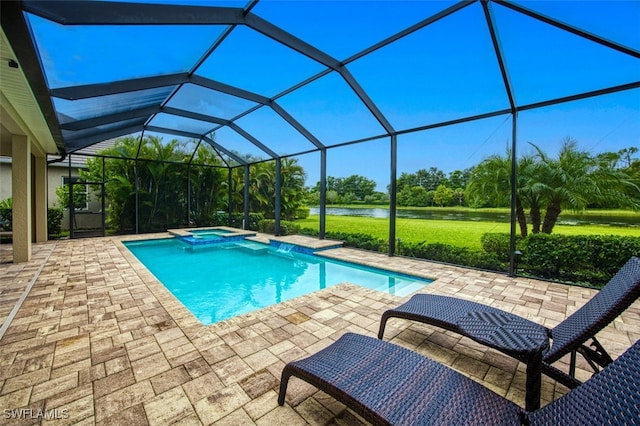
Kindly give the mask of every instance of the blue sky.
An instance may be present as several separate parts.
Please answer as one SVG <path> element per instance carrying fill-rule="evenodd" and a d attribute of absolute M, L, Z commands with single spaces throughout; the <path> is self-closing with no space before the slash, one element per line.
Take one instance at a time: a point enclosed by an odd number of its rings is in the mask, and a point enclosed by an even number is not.
<path fill-rule="evenodd" d="M 349 64 L 347 68 L 397 131 L 507 108 L 508 101 L 480 4 L 475 4 Z M 224 28 L 215 26 L 67 27 L 30 17 L 51 88 L 189 71 Z M 529 18 L 499 5 L 491 4 L 517 105 L 524 105 L 640 80 L 640 59 L 618 52 Z M 428 1 L 262 1 L 251 11 L 341 61 L 455 3 Z M 577 140 L 580 148 L 596 152 L 613 151 L 640 144 L 640 88 L 629 91 L 523 112 L 518 117 L 519 153 L 530 151 L 529 141 L 553 154 L 566 136 Z M 324 69 L 322 65 L 248 28 L 239 26 L 194 73 L 271 98 Z M 435 166 L 447 172 L 472 166 L 490 154 L 503 153 L 511 140 L 512 119 L 507 115 L 448 127 L 398 136 L 398 174 Z M 339 74 L 333 72 L 278 100 L 279 104 L 327 146 L 385 133 L 380 125 Z M 640 1 L 545 1 L 517 3 L 636 50 L 640 50 Z M 375 180 L 382 191 L 389 182 L 389 138 L 328 150 L 328 176 L 344 177 L 357 173 Z M 310 149 L 314 146 L 270 109 L 264 107 L 238 120 L 237 124 L 281 155 Z M 228 119 L 255 105 L 249 101 L 187 84 L 168 104 Z M 57 107 L 74 118 L 88 118 L 115 107 L 114 99 L 56 102 Z M 215 134 L 216 141 L 238 151 L 265 156 L 231 129 L 222 129 Z M 151 124 L 203 131 L 210 125 L 160 113 Z M 308 174 L 308 186 L 319 180 L 319 153 L 298 157 Z M 133 105 L 143 106 L 162 95 L 157 91 L 128 97 L 120 109 Z M 245 3 L 212 1 L 196 3 L 241 6 Z"/>

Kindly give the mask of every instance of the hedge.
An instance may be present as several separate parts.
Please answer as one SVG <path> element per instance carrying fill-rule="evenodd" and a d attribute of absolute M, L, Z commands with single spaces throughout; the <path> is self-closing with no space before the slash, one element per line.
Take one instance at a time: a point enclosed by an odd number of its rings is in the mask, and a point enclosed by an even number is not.
<path fill-rule="evenodd" d="M 400 255 L 437 261 L 459 265 L 463 265 L 483 269 L 498 271 L 507 271 L 507 265 L 500 261 L 495 254 L 477 250 L 440 243 L 429 243 L 421 242 L 419 243 L 403 243 L 398 245 L 396 253 Z"/>
<path fill-rule="evenodd" d="M 224 212 L 220 212 L 213 215 L 212 220 L 212 226 L 229 226 L 238 228 L 243 229 L 244 213 L 235 213 L 231 215 L 231 220 L 229 223 L 229 214 Z M 249 221 L 247 229 L 254 231 L 259 231 L 259 222 L 265 219 L 263 213 L 249 213 Z"/>
<path fill-rule="evenodd" d="M 293 235 L 298 233 L 300 229 L 300 225 L 299 225 L 294 222 L 281 220 L 280 223 L 280 236 Z M 275 220 L 271 219 L 264 219 L 259 222 L 258 227 L 258 231 L 270 234 L 275 234 Z"/>
<path fill-rule="evenodd" d="M 600 287 L 606 283 L 630 257 L 640 255 L 640 239 L 635 237 L 608 235 L 577 235 L 543 234 L 539 233 L 516 239 L 516 249 L 523 253 L 518 265 L 518 274 L 569 282 L 586 284 L 596 287 Z M 502 262 L 509 262 L 510 238 L 508 233 L 490 233 L 482 235 L 482 247 L 487 253 L 492 253 Z"/>
<path fill-rule="evenodd" d="M 0 208 L 0 231 L 11 231 L 12 229 L 12 209 L 2 208 Z"/>
<path fill-rule="evenodd" d="M 520 272 L 544 278 L 558 279 L 563 281 L 585 283 L 598 287 L 606 284 L 609 280 L 630 257 L 640 255 L 640 238 L 635 237 L 595 235 L 578 235 L 574 236 L 550 234 L 531 234 L 523 242 L 522 249 L 523 255 L 521 261 Z"/>
<path fill-rule="evenodd" d="M 61 225 L 63 217 L 63 210 L 59 208 L 47 208 L 47 230 L 49 238 L 59 236 L 61 232 Z M 1 208 L 0 211 L 0 231 L 12 231 L 12 209 Z"/>
<path fill-rule="evenodd" d="M 517 266 L 517 274 L 523 275 L 602 288 L 631 256 L 640 256 L 640 238 L 609 235 L 579 235 L 531 234 L 526 238 L 516 237 L 516 249 L 523 253 Z M 399 240 L 396 249 L 396 254 L 404 256 L 425 259 L 495 271 L 508 272 L 510 257 L 510 235 L 506 233 L 488 233 L 481 236 L 483 250 L 476 250 L 439 243 L 433 244 L 421 243 L 406 243 Z M 388 242 L 365 234 L 334 232 L 327 232 L 325 237 L 345 241 L 345 246 L 381 252 L 388 252 Z M 318 237 L 318 230 L 303 228 L 299 233 Z"/>
<path fill-rule="evenodd" d="M 59 236 L 61 232 L 61 225 L 63 217 L 63 209 L 59 208 L 48 208 L 47 213 L 47 226 L 48 234 L 49 238 Z"/>

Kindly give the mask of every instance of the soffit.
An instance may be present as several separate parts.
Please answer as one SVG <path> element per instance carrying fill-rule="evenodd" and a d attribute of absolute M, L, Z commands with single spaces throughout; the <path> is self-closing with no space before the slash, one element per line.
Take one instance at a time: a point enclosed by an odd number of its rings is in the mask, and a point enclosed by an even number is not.
<path fill-rule="evenodd" d="M 15 56 L 6 38 L 4 31 L 0 31 L 0 92 L 2 96 L 2 120 L 4 128 L 14 134 L 23 134 L 29 136 L 43 154 L 52 154 L 57 153 L 58 149 L 50 132 L 48 125 L 32 92 L 28 82 L 21 68 L 14 68 L 9 66 L 9 61 L 16 61 Z"/>

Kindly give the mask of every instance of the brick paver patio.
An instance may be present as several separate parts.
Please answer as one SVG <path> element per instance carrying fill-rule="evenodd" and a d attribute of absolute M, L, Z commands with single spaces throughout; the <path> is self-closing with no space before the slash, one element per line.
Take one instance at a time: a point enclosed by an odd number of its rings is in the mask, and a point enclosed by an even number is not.
<path fill-rule="evenodd" d="M 287 425 L 362 424 L 360 419 L 331 397 L 294 378 L 290 382 L 286 405 L 280 408 L 276 402 L 280 373 L 285 363 L 321 349 L 347 331 L 376 336 L 381 313 L 405 299 L 346 283 L 227 321 L 207 326 L 200 324 L 120 242 L 136 238 L 167 237 L 167 233 L 134 237 L 112 237 L 51 242 L 33 245 L 33 261 L 13 265 L 9 246 L 0 246 L 0 320 L 5 334 L 0 341 L 0 424 L 146 424 Z M 593 290 L 502 275 L 342 248 L 323 252 L 328 256 L 437 279 L 423 291 L 466 298 L 496 306 L 549 326 L 553 326 L 595 294 Z M 396 319 L 389 322 L 385 338 L 445 363 L 523 406 L 524 399 L 524 364 L 455 334 L 432 327 Z M 598 335 L 601 342 L 616 357 L 640 337 L 640 303 L 636 303 Z M 565 393 L 567 389 L 544 376 L 542 392 L 543 405 Z M 8 319 L 27 288 L 31 288 L 7 329 Z M 578 378 L 587 379 L 589 368 L 579 363 Z M 567 364 L 558 363 L 566 372 Z M 57 419 L 41 421 L 48 416 Z"/>

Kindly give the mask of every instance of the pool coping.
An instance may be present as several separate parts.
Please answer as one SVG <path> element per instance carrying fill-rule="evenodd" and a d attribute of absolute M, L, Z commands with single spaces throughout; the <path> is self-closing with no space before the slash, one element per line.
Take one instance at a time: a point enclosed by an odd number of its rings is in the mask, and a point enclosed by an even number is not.
<path fill-rule="evenodd" d="M 208 227 L 187 228 L 171 229 L 166 231 L 171 235 L 179 237 L 185 237 L 194 236 L 193 231 L 220 230 L 226 231 L 229 233 L 220 235 L 221 238 L 225 238 L 243 236 L 256 236 L 256 231 L 243 230 L 236 228 L 224 226 L 210 226 Z"/>
<path fill-rule="evenodd" d="M 256 231 L 244 230 L 227 226 L 214 226 L 212 227 L 184 228 L 167 230 L 170 236 L 181 239 L 186 242 L 193 245 L 206 245 L 220 243 L 226 240 L 233 241 L 244 240 L 256 242 L 269 245 L 277 248 L 282 247 L 293 246 L 294 251 L 300 252 L 306 254 L 316 254 L 320 251 L 343 247 L 344 243 L 343 241 L 327 239 L 318 239 L 310 236 L 302 235 L 275 236 L 266 234 L 262 234 Z M 229 233 L 220 235 L 220 239 L 213 241 L 195 241 L 196 235 L 193 231 L 206 231 L 209 230 L 222 230 Z"/>

